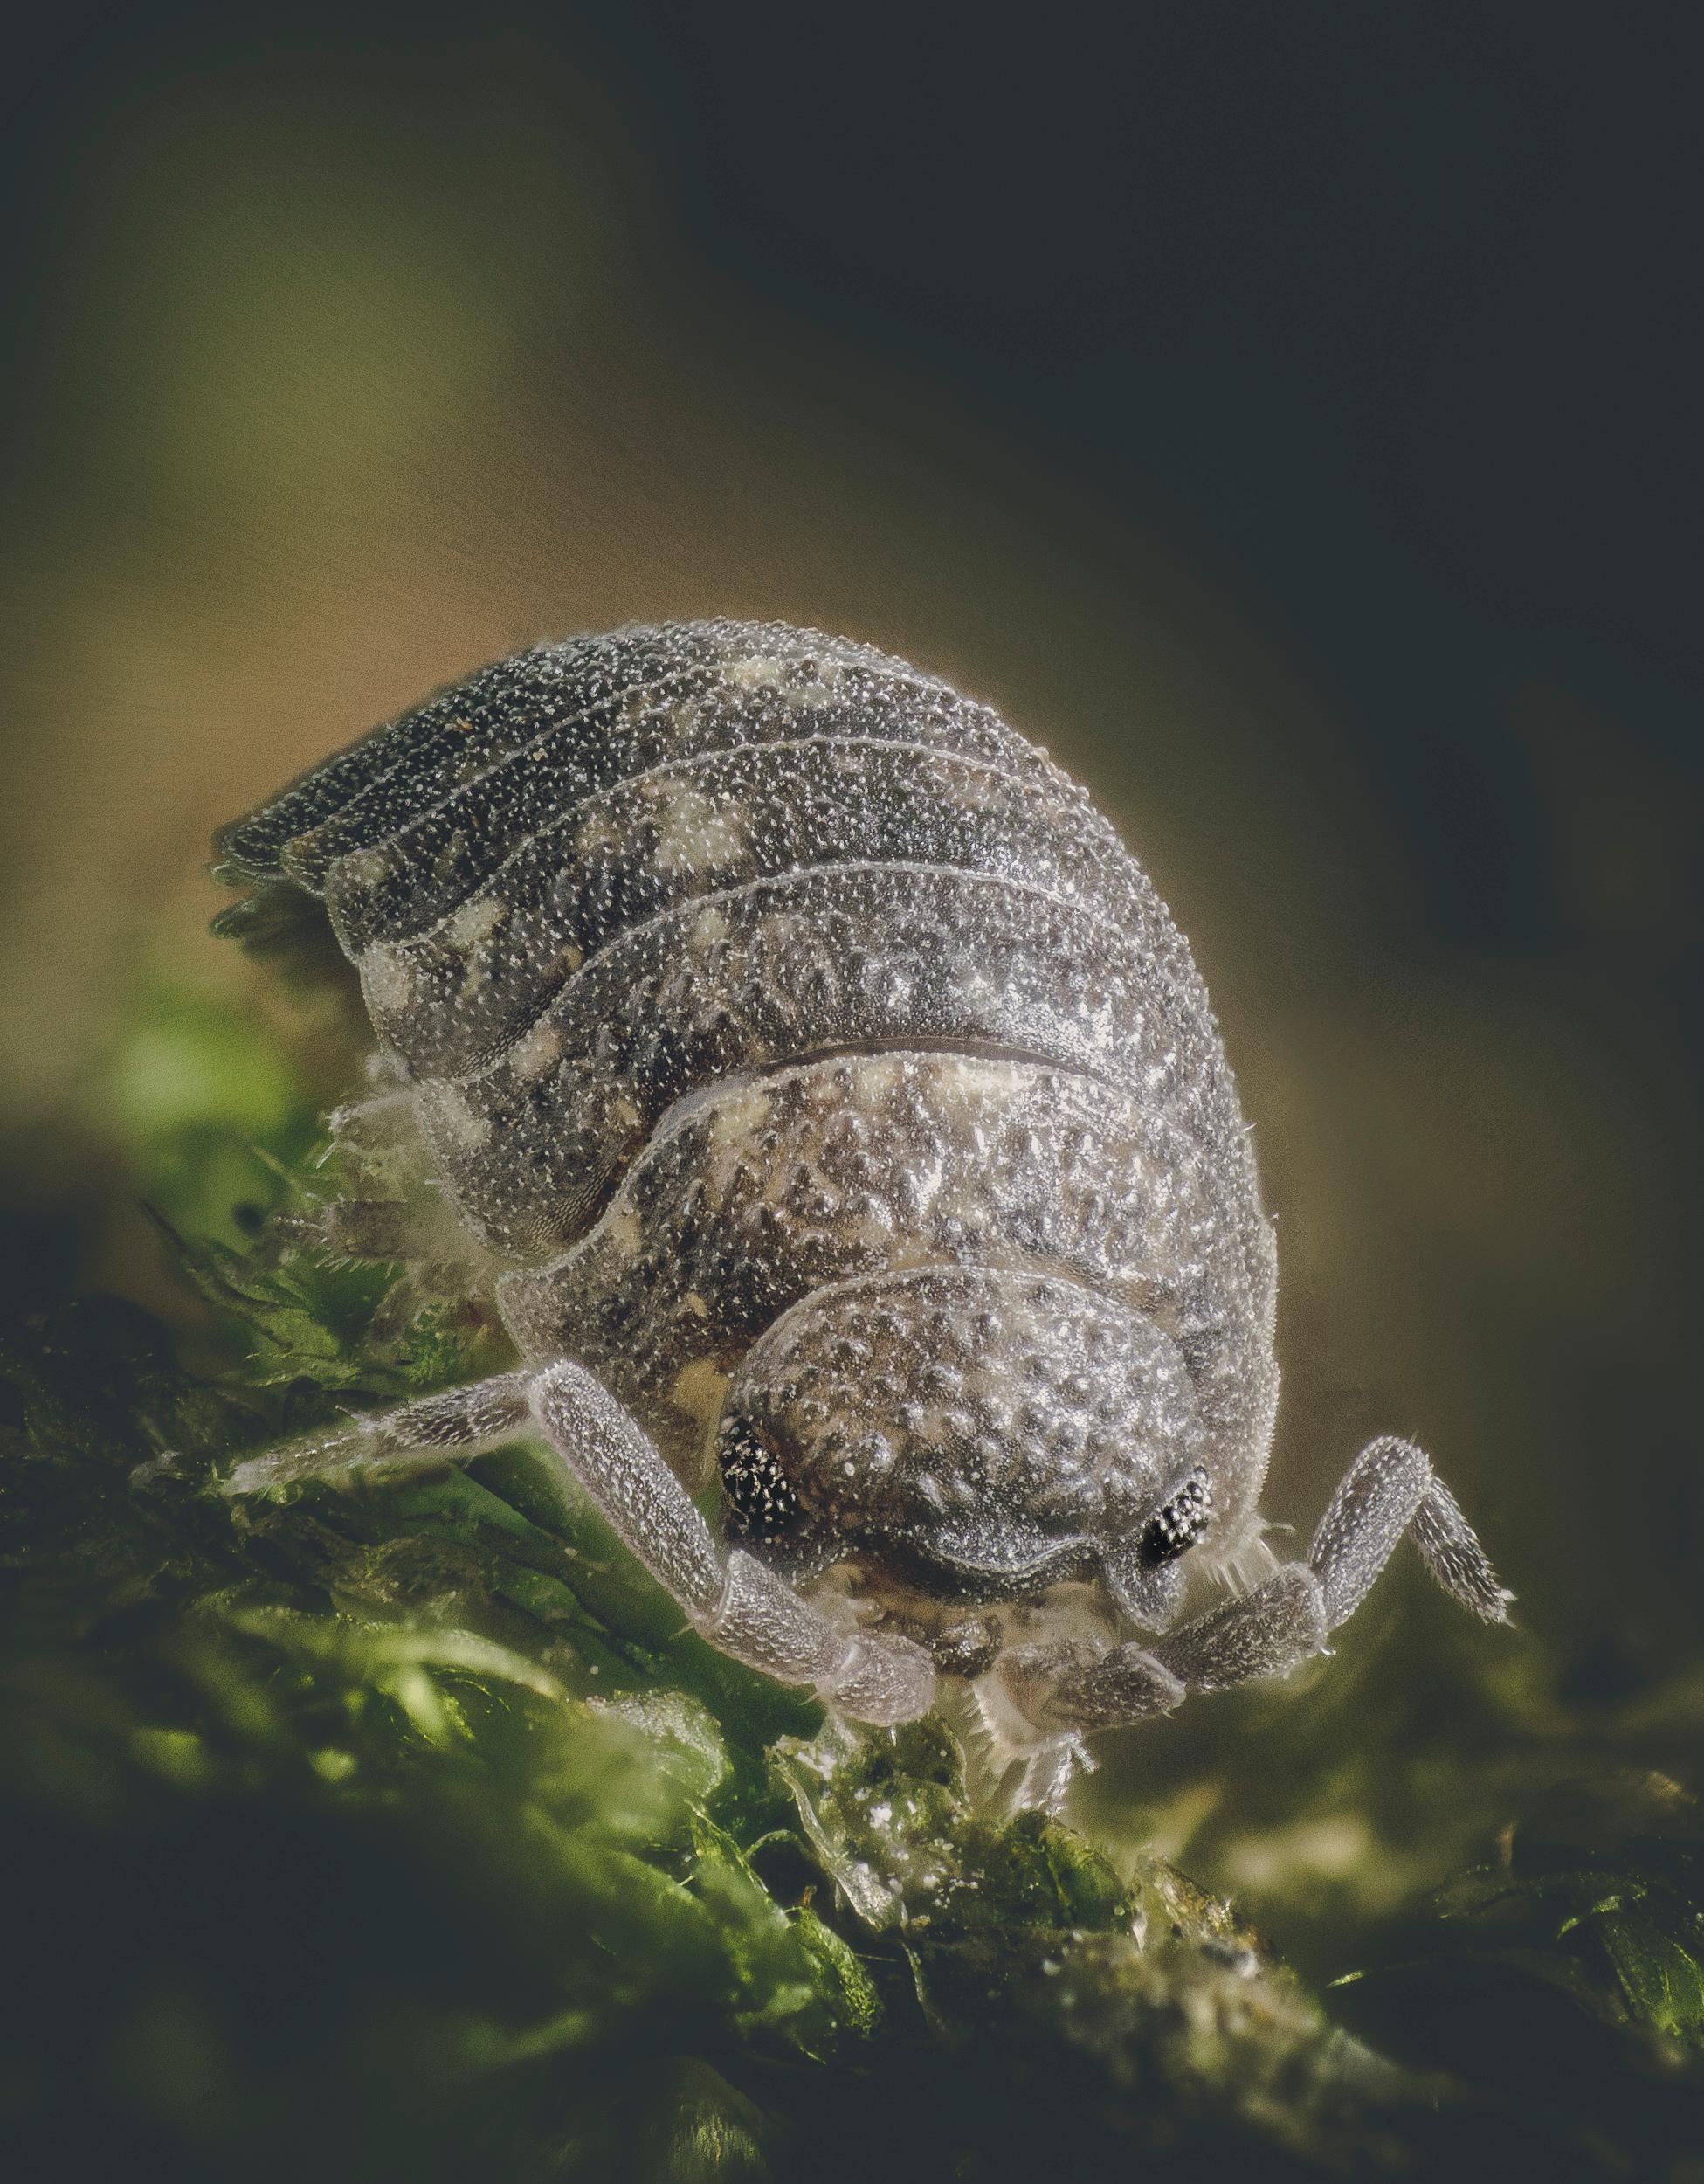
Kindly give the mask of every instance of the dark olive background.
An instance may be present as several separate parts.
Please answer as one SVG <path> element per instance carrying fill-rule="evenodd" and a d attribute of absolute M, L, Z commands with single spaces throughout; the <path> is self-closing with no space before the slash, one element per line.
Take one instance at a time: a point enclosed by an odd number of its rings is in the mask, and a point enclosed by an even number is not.
<path fill-rule="evenodd" d="M 240 960 L 204 937 L 211 826 L 431 686 L 540 634 L 717 610 L 811 620 L 897 648 L 996 701 L 1093 786 L 1178 912 L 1216 996 L 1280 1223 L 1286 1397 L 1272 1511 L 1305 1522 L 1370 1430 L 1417 1432 L 1485 1529 L 1535 1637 L 1569 1675 L 1634 1681 L 1696 1636 L 1700 652 L 1698 82 L 1684 10 L 1171 5 L 1100 15 L 604 5 L 388 9 L 44 10 L 14 73 L 7 342 L 3 1118 L 12 1302 L 100 1283 L 188 1314 L 139 1213 L 134 1144 L 182 1097 L 173 1054 L 135 1049 L 135 993 L 169 990 L 260 1014 L 274 1005 Z M 291 1084 L 255 1090 L 257 1137 L 306 1082 L 328 1094 L 343 1060 L 298 1021 Z M 1447 1613 L 1411 1595 L 1415 1674 Z"/>

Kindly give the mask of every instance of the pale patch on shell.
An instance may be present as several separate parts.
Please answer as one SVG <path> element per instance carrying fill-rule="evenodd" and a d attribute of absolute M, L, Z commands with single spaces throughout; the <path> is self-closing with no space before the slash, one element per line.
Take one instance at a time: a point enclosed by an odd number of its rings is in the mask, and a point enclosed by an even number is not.
<path fill-rule="evenodd" d="M 698 916 L 693 923 L 690 943 L 695 951 L 707 951 L 728 939 L 730 928 L 725 912 L 714 906 L 707 906 Z"/>
<path fill-rule="evenodd" d="M 510 1069 L 523 1082 L 536 1082 L 561 1058 L 563 1037 L 558 1026 L 542 1021 L 531 1027 L 510 1048 L 507 1058 Z"/>
<path fill-rule="evenodd" d="M 772 1096 L 764 1089 L 749 1086 L 730 1097 L 718 1097 L 708 1103 L 710 1145 L 714 1153 L 755 1143 L 767 1125 L 772 1105 Z"/>
<path fill-rule="evenodd" d="M 724 670 L 725 681 L 735 689 L 750 692 L 774 687 L 781 681 L 784 671 L 783 663 L 771 657 L 755 655 L 727 663 Z"/>
<path fill-rule="evenodd" d="M 452 1084 L 438 1084 L 431 1089 L 431 1115 L 446 1137 L 457 1146 L 469 1151 L 478 1149 L 489 1139 L 492 1126 L 489 1118 L 472 1107 L 459 1088 Z"/>
<path fill-rule="evenodd" d="M 466 952 L 459 991 L 461 999 L 471 999 L 485 986 L 490 975 L 486 945 L 507 916 L 507 905 L 493 898 L 481 898 L 463 906 L 446 924 L 445 933 L 453 946 Z"/>
<path fill-rule="evenodd" d="M 611 1206 L 594 1233 L 597 1239 L 616 1253 L 630 1258 L 638 1256 L 643 1245 L 643 1226 L 638 1211 L 626 1199 L 618 1199 Z"/>
<path fill-rule="evenodd" d="M 469 953 L 489 940 L 508 916 L 508 906 L 499 898 L 488 895 L 476 898 L 463 905 L 445 922 L 443 934 L 452 946 Z"/>
<path fill-rule="evenodd" d="M 362 983 L 372 1013 L 378 1018 L 396 1016 L 406 1009 L 413 998 L 415 985 L 414 967 L 403 950 L 382 944 L 369 949 L 361 960 Z"/>
<path fill-rule="evenodd" d="M 652 795 L 660 807 L 657 815 L 658 834 L 652 861 L 659 872 L 690 875 L 708 874 L 735 862 L 747 852 L 744 806 L 736 802 L 715 800 L 686 783 L 667 778 L 657 784 Z"/>
<path fill-rule="evenodd" d="M 720 1417 L 729 1377 L 709 1358 L 695 1358 L 676 1374 L 668 1398 L 674 1409 L 695 1423 L 711 1425 Z"/>
<path fill-rule="evenodd" d="M 340 879 L 359 890 L 364 890 L 381 882 L 389 870 L 389 860 L 383 847 L 372 847 L 348 853 L 335 861 Z M 297 846 L 293 843 L 286 847 L 286 856 Z"/>
<path fill-rule="evenodd" d="M 624 1093 L 612 1096 L 609 1102 L 607 1111 L 610 1125 L 617 1136 L 627 1137 L 639 1131 L 645 1120 L 644 1110 L 631 1097 Z"/>

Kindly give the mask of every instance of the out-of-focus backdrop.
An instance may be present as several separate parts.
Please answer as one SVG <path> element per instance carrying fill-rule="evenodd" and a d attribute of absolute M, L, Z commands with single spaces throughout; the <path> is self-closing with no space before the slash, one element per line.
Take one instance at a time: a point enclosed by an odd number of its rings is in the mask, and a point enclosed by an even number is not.
<path fill-rule="evenodd" d="M 210 9 L 167 3 L 125 20 L 53 10 L 12 79 L 3 568 L 3 1288 L 22 1310 L 78 1286 L 116 1287 L 188 1327 L 194 1316 L 139 1203 L 217 1226 L 243 1190 L 198 1121 L 213 1099 L 251 1116 L 256 1167 L 310 1094 L 328 1102 L 349 1060 L 325 1020 L 205 935 L 209 832 L 297 770 L 445 680 L 541 635 L 713 611 L 787 617 L 872 639 L 996 702 L 1094 788 L 1177 911 L 1218 1001 L 1280 1225 L 1285 1399 L 1273 1513 L 1304 1523 L 1370 1430 L 1419 1434 L 1475 1513 L 1544 1643 L 1586 1679 L 1634 1676 L 1694 1631 L 1701 1546 L 1697 1455 L 1699 384 L 1697 122 L 1682 10 L 1590 20 L 1553 9 L 1159 7 L 1110 32 L 1094 16 L 613 4 Z"/>

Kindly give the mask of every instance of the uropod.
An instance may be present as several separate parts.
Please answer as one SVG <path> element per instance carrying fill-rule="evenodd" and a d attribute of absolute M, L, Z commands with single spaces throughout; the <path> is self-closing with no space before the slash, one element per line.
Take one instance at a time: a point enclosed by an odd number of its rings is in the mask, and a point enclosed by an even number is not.
<path fill-rule="evenodd" d="M 377 1044 L 367 1094 L 332 1118 L 350 1190 L 322 1213 L 319 1241 L 476 1297 L 513 1338 L 516 1369 L 248 1456 L 226 1482 L 236 1495 L 473 1455 L 528 1435 L 567 1470 L 711 1644 L 859 1721 L 893 1725 L 967 1686 L 1024 1802 L 1056 1804 L 1091 1731 L 1166 1712 L 1190 1693 L 1284 1674 L 1323 1649 L 1406 1534 L 1444 1588 L 1480 1617 L 1502 1621 L 1508 1604 L 1471 1528 L 1418 1447 L 1383 1437 L 1355 1460 L 1300 1560 L 1275 1559 L 1259 1510 L 1276 1409 L 1274 1246 L 1230 1067 L 1191 954 L 1141 868 L 1081 790 L 989 707 L 869 646 L 787 626 L 711 619 L 542 646 L 480 671 L 322 764 L 217 837 L 217 876 L 245 891 L 220 929 L 259 928 L 286 895 L 318 900 L 360 981 Z"/>

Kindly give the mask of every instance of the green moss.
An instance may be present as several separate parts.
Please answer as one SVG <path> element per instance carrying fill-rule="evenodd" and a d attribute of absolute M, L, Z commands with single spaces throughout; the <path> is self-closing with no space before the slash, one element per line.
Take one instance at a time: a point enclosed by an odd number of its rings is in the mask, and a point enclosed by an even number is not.
<path fill-rule="evenodd" d="M 1173 1737 L 1147 1790 L 1087 1794 L 1083 1828 L 976 1809 L 944 1723 L 858 1735 L 702 1645 L 607 1531 L 522 1448 L 377 1492 L 310 1486 L 286 1507 L 234 1508 L 208 1485 L 234 1452 L 333 1413 L 488 1369 L 491 1334 L 453 1303 L 404 1303 L 390 1270 L 329 1267 L 294 1247 L 244 1248 L 229 1204 L 182 1253 L 227 1365 L 215 1383 L 186 1373 L 164 1331 L 135 1306 L 94 1298 L 38 1317 L 0 1343 L 0 1561 L 6 1655 L 0 1748 L 10 1910 L 0 2105 L 27 2175 L 106 2174 L 114 2160 L 179 2178 L 990 2178 L 1167 2163 L 1188 2174 L 1505 2175 L 1539 2154 L 1556 2175 L 1659 2174 L 1704 2127 L 1704 1843 L 1690 1800 L 1671 1780 L 1699 1724 L 1698 1687 L 1682 1676 L 1602 1703 L 1571 1695 L 1535 1656 L 1446 1650 L 1431 1683 L 1378 1637 L 1294 1704 L 1253 1693 Z M 224 1072 L 132 1054 L 128 1125 L 141 1137 L 235 1147 L 251 1129 L 298 1149 L 274 1195 L 317 1188 L 311 1130 L 275 1080 L 208 1033 Z M 1239 1885 L 1309 1974 L 1291 1971 L 1246 1918 L 1148 1847 L 1169 1832 L 1207 1879 Z"/>

